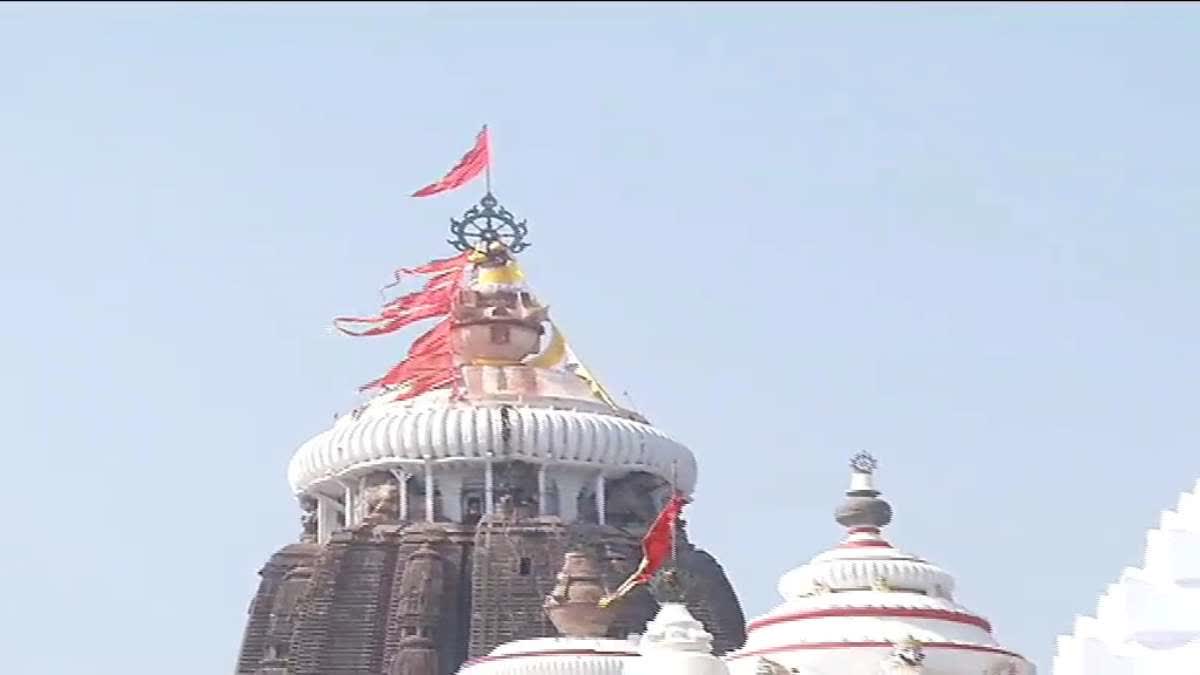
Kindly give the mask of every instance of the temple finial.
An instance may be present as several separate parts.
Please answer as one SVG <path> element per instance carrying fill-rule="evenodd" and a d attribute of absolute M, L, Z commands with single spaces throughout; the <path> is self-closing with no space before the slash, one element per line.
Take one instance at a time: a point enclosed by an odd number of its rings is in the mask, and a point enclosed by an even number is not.
<path fill-rule="evenodd" d="M 878 466 L 878 462 L 874 456 L 865 451 L 861 451 L 852 456 L 850 463 L 851 468 L 858 473 L 869 474 L 873 474 Z"/>
<path fill-rule="evenodd" d="M 852 471 L 849 488 L 845 491 L 846 499 L 836 512 L 835 516 L 838 523 L 852 530 L 859 528 L 869 528 L 875 531 L 891 522 L 892 510 L 888 502 L 880 498 L 880 493 L 874 486 L 874 472 L 878 466 L 878 461 L 867 452 L 858 452 L 851 458 L 850 465 Z"/>
<path fill-rule="evenodd" d="M 519 253 L 530 245 L 525 239 L 528 229 L 525 219 L 518 221 L 514 215 L 498 203 L 497 199 L 489 190 L 477 205 L 471 207 L 458 219 L 451 218 L 450 230 L 453 237 L 447 241 L 459 252 L 480 251 L 488 251 L 498 244 L 512 254 Z"/>

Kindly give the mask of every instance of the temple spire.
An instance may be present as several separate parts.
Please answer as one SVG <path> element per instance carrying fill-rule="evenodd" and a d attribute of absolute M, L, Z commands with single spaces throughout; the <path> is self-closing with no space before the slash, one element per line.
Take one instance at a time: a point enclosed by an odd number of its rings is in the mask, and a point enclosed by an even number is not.
<path fill-rule="evenodd" d="M 852 457 L 850 464 L 852 470 L 849 488 L 845 492 L 846 498 L 835 512 L 835 520 L 852 532 L 872 529 L 876 534 L 883 527 L 890 523 L 893 515 L 891 505 L 880 497 L 881 493 L 874 487 L 874 473 L 879 465 L 877 461 L 870 453 L 860 452 Z"/>

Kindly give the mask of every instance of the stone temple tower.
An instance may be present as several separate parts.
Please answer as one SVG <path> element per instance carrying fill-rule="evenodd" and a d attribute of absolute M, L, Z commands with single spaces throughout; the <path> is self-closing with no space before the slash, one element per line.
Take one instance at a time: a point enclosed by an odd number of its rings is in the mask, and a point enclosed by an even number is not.
<path fill-rule="evenodd" d="M 567 552 L 585 552 L 603 586 L 614 588 L 633 571 L 641 558 L 640 539 L 673 487 L 689 495 L 697 482 L 697 464 L 692 452 L 637 413 L 619 406 L 580 362 L 526 282 L 514 256 L 528 246 L 525 228 L 489 193 L 451 226 L 459 256 L 418 268 L 434 274 L 423 291 L 387 304 L 378 318 L 359 320 L 376 326 L 360 335 L 378 335 L 425 317 L 445 319 L 413 343 L 407 359 L 373 384 L 374 395 L 297 449 L 286 474 L 301 511 L 300 540 L 283 546 L 262 567 L 235 670 L 238 675 L 446 675 L 505 642 L 556 635 L 543 605 L 555 588 Z M 744 616 L 732 588 L 715 558 L 693 545 L 680 527 L 672 602 L 681 599 L 712 635 L 716 652 L 732 651 L 744 642 Z M 654 584 L 637 589 L 613 606 L 605 628 L 613 638 L 642 630 L 665 599 Z"/>

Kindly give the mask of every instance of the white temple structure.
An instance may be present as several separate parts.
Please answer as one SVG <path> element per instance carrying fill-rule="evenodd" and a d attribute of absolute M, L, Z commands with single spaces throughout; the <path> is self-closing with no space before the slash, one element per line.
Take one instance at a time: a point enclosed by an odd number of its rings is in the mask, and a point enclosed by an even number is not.
<path fill-rule="evenodd" d="M 882 537 L 882 528 L 890 522 L 893 511 L 873 485 L 874 459 L 862 453 L 854 458 L 848 498 L 836 512 L 838 522 L 848 530 L 845 538 L 833 548 L 785 574 L 778 585 L 786 602 L 748 624 L 746 645 L 720 658 L 712 655 L 711 636 L 680 602 L 665 601 L 643 634 L 621 639 L 605 637 L 604 610 L 594 603 L 603 594 L 587 560 L 569 557 L 555 592 L 547 600 L 547 611 L 564 636 L 514 642 L 497 647 L 490 655 L 465 664 L 461 675 L 1035 675 L 1035 666 L 1020 655 L 997 644 L 988 621 L 954 601 L 954 578 L 932 563 L 899 550 Z"/>
<path fill-rule="evenodd" d="M 1073 635 L 1059 637 L 1053 668 L 1054 675 L 1189 675 L 1200 672 L 1200 485 L 1199 481 L 1194 490 L 1180 495 L 1176 509 L 1162 512 L 1159 526 L 1147 533 L 1144 565 L 1140 568 L 1126 568 L 1115 583 L 1110 585 L 1100 599 L 1094 616 L 1076 618 Z"/>
<path fill-rule="evenodd" d="M 488 655 L 466 663 L 458 675 L 730 675 L 724 660 L 713 655 L 712 636 L 681 602 L 664 602 L 641 634 L 620 639 L 605 637 L 613 614 L 611 608 L 601 607 L 599 601 L 605 594 L 595 561 L 581 553 L 569 553 L 555 588 L 546 599 L 545 611 L 560 633 L 560 637 L 520 640 L 499 646 Z"/>
<path fill-rule="evenodd" d="M 846 537 L 833 548 L 783 575 L 778 586 L 785 603 L 748 624 L 746 646 L 726 656 L 732 675 L 770 673 L 804 675 L 881 675 L 886 674 L 965 675 L 1033 675 L 1036 667 L 1020 655 L 998 645 L 988 621 L 954 601 L 954 577 L 932 563 L 894 547 L 882 536 L 882 528 L 892 520 L 892 509 L 873 486 L 874 459 L 862 453 L 852 460 L 853 470 L 846 500 L 836 512 L 837 521 L 847 529 Z"/>
<path fill-rule="evenodd" d="M 470 268 L 460 304 L 456 306 L 451 338 L 465 364 L 461 368 L 462 390 L 438 388 L 407 399 L 385 389 L 302 445 L 288 466 L 288 480 L 295 495 L 316 502 L 317 543 L 325 544 L 335 530 L 360 524 L 370 515 L 368 501 L 384 488 L 397 494 L 399 520 L 469 522 L 492 514 L 500 501 L 498 472 L 518 461 L 535 472 L 523 497 L 536 516 L 555 516 L 568 525 L 580 519 L 582 502 L 591 521 L 605 524 L 607 484 L 635 473 L 655 476 L 689 494 L 696 482 L 697 464 L 693 453 L 633 411 L 620 408 L 582 366 L 525 281 L 519 265 L 501 248 L 494 256 Z"/>

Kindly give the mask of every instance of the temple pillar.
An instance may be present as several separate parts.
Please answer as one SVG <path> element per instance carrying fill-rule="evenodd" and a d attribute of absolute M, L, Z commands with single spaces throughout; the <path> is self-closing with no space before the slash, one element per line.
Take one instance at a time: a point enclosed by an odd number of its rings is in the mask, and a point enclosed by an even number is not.
<path fill-rule="evenodd" d="M 356 524 L 366 522 L 371 511 L 370 496 L 370 492 L 368 488 L 367 475 L 362 475 L 357 482 L 356 495 L 354 502 L 355 512 L 354 519 Z"/>
<path fill-rule="evenodd" d="M 464 477 L 460 472 L 449 473 L 444 470 L 439 481 L 441 498 L 442 514 L 448 521 L 457 523 L 463 521 L 463 511 L 462 488 Z"/>
<path fill-rule="evenodd" d="M 563 521 L 569 523 L 578 520 L 578 498 L 584 484 L 584 478 L 576 475 L 564 475 L 556 478 L 559 496 L 559 514 Z"/>
<path fill-rule="evenodd" d="M 541 516 L 547 515 L 547 508 L 548 502 L 546 476 L 547 465 L 544 463 L 539 465 L 537 477 L 538 485 L 538 515 Z"/>
<path fill-rule="evenodd" d="M 595 483 L 595 500 L 597 515 L 597 520 L 598 524 L 602 525 L 606 524 L 606 506 L 605 475 L 601 473 L 596 476 Z"/>
<path fill-rule="evenodd" d="M 343 488 L 344 495 L 342 504 L 344 517 L 344 523 L 346 528 L 350 528 L 357 523 L 354 500 L 354 493 L 351 485 L 341 481 L 337 481 L 339 485 Z"/>
<path fill-rule="evenodd" d="M 434 488 L 433 467 L 428 457 L 426 457 L 424 466 L 425 470 L 425 516 L 427 522 L 435 522 L 434 499 Z"/>
<path fill-rule="evenodd" d="M 489 451 L 485 466 L 485 498 L 484 515 L 492 515 L 494 511 L 494 458 Z"/>
<path fill-rule="evenodd" d="M 398 505 L 398 520 L 406 523 L 409 517 L 408 492 L 408 482 L 412 474 L 403 470 L 391 469 L 390 471 L 397 481 L 399 490 Z"/>
<path fill-rule="evenodd" d="M 317 494 L 316 498 L 317 502 L 317 543 L 324 544 L 328 542 L 332 534 L 337 528 L 337 519 L 338 515 L 336 505 L 333 499 L 322 494 Z"/>

